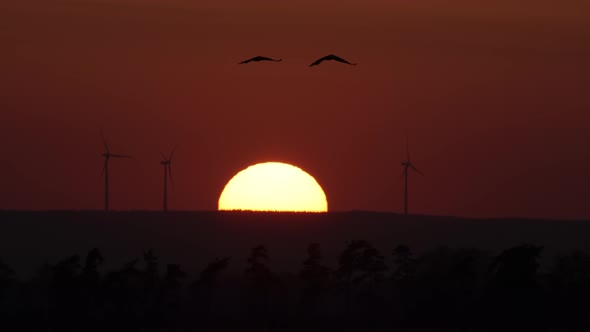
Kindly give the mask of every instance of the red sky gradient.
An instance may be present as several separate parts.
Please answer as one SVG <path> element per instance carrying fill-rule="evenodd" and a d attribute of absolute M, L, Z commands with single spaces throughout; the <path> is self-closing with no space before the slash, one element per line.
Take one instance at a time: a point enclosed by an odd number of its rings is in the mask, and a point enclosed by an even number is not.
<path fill-rule="evenodd" d="M 586 1 L 490 1 L 488 5 L 471 1 L 320 1 L 253 1 L 9 0 L 0 2 L 0 149 L 0 209 L 99 209 L 103 207 L 102 150 L 99 130 L 102 126 L 114 152 L 132 154 L 137 160 L 111 160 L 111 204 L 114 209 L 160 209 L 162 173 L 158 155 L 179 144 L 174 166 L 175 186 L 170 198 L 170 209 L 189 210 L 216 209 L 219 194 L 232 175 L 251 164 L 266 161 L 284 161 L 299 166 L 314 176 L 326 190 L 330 210 L 402 211 L 401 164 L 404 130 L 408 130 L 413 160 L 427 177 L 410 176 L 410 211 L 417 213 L 486 217 L 515 216 L 558 218 L 590 218 L 590 3 Z M 360 65 L 352 67 L 332 62 L 308 69 L 310 62 L 332 52 Z M 257 54 L 285 59 L 282 63 L 256 63 L 240 66 L 235 63 Z"/>

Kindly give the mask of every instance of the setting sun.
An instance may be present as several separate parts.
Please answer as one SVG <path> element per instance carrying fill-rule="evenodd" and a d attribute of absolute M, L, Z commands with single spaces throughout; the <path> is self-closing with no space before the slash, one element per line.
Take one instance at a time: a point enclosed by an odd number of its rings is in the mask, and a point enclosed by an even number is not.
<path fill-rule="evenodd" d="M 251 166 L 239 172 L 228 182 L 219 198 L 219 210 L 281 211 L 308 212 L 328 212 L 326 195 L 316 180 L 309 174 L 297 167 L 287 164 L 275 162 L 268 162 Z"/>

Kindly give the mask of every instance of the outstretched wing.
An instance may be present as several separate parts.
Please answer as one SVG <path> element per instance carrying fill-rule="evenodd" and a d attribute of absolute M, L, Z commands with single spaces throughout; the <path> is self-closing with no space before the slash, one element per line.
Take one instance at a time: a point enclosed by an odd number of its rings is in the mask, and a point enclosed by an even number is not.
<path fill-rule="evenodd" d="M 256 57 L 248 59 L 247 59 L 243 61 L 238 63 L 239 64 L 244 64 L 248 63 L 252 61 L 256 61 Z"/>
<path fill-rule="evenodd" d="M 344 59 L 335 55 L 331 54 L 326 56 L 325 56 L 317 60 L 310 65 L 310 67 L 313 66 L 318 65 L 322 62 L 326 60 L 333 60 L 347 64 L 352 65 L 356 65 L 356 63 L 351 63 Z"/>
<path fill-rule="evenodd" d="M 351 63 L 344 59 L 335 55 L 331 55 L 329 56 L 330 60 L 334 60 L 339 62 L 351 65 L 356 65 L 356 63 Z"/>
<path fill-rule="evenodd" d="M 239 64 L 245 64 L 254 61 L 270 61 L 279 62 L 283 60 L 281 59 L 274 59 L 267 57 L 261 56 L 258 56 L 239 62 Z"/>
<path fill-rule="evenodd" d="M 308 66 L 311 67 L 317 65 L 318 65 L 322 62 L 326 60 L 329 60 L 330 55 L 329 55 L 318 59 Z"/>

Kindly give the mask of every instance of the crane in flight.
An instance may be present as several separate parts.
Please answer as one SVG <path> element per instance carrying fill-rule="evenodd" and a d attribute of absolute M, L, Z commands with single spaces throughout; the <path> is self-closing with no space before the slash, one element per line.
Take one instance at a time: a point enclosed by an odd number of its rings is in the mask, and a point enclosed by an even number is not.
<path fill-rule="evenodd" d="M 281 59 L 273 59 L 268 57 L 260 56 L 255 56 L 257 57 L 250 58 L 238 63 L 239 64 L 246 64 L 252 62 L 266 61 L 279 62 L 283 60 Z"/>
<path fill-rule="evenodd" d="M 309 67 L 315 66 L 318 65 L 324 61 L 331 60 L 337 61 L 343 63 L 350 65 L 358 65 L 355 63 L 351 63 L 344 59 L 333 54 L 332 54 L 325 56 L 316 60 L 316 61 L 309 65 Z"/>

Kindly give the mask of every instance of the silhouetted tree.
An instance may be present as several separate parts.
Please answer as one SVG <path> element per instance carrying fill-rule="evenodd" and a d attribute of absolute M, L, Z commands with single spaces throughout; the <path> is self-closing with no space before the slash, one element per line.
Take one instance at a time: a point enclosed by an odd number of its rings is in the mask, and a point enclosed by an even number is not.
<path fill-rule="evenodd" d="M 417 261 L 415 275 L 410 282 L 403 299 L 404 303 L 403 309 L 409 324 L 414 325 L 419 322 L 436 326 L 459 326 L 463 321 L 471 320 L 474 303 L 481 287 L 481 281 L 485 277 L 488 270 L 489 263 L 481 251 L 469 249 L 456 249 L 445 247 L 439 247 L 422 253 Z"/>
<path fill-rule="evenodd" d="M 147 250 L 149 251 L 144 252 L 143 256 L 144 268 L 144 274 L 146 278 L 146 282 L 149 284 L 156 284 L 159 279 L 159 273 L 158 258 L 155 254 L 152 249 Z"/>
<path fill-rule="evenodd" d="M 461 322 L 468 324 L 475 323 L 477 319 L 474 312 L 479 304 L 477 303 L 481 297 L 490 262 L 490 258 L 488 254 L 482 250 L 465 248 L 454 250 L 451 257 L 450 266 L 444 287 L 448 288 L 448 308 L 452 313 L 453 325 L 457 325 Z"/>
<path fill-rule="evenodd" d="M 503 326 L 537 330 L 547 327 L 565 327 L 571 330 L 588 330 L 590 314 L 590 254 L 577 251 L 560 255 L 546 269 L 540 270 L 542 247 L 527 244 L 509 248 L 494 257 L 479 249 L 439 247 L 414 255 L 408 246 L 400 245 L 393 250 L 391 281 L 382 282 L 387 268 L 380 253 L 368 241 L 353 241 L 348 243 L 338 258 L 338 268 L 334 271 L 324 265 L 320 245 L 311 243 L 298 275 L 283 274 L 280 279 L 269 269 L 269 253 L 263 245 L 252 248 L 243 277 L 234 285 L 235 279 L 219 279 L 230 263 L 230 257 L 217 259 L 206 265 L 192 284 L 189 293 L 184 285 L 187 275 L 178 264 L 163 264 L 164 270 L 160 272 L 158 259 L 152 250 L 144 252 L 143 256 L 103 275 L 104 258 L 97 248 L 90 250 L 82 261 L 77 255 L 67 257 L 52 265 L 46 264 L 29 280 L 17 280 L 14 271 L 0 260 L 0 328 L 18 324 L 18 330 L 105 330 L 110 328 L 132 330 L 152 329 L 175 330 L 179 324 L 226 329 L 238 325 L 242 328 L 273 327 L 303 327 L 312 326 L 328 329 L 390 327 L 395 326 L 445 328 L 465 328 L 483 326 Z M 245 299 L 247 307 L 244 314 L 234 311 L 233 300 L 241 295 Z M 227 300 L 213 312 L 210 305 L 213 299 Z M 197 310 L 187 307 L 187 296 L 194 295 Z M 301 285 L 301 297 L 296 296 Z"/>
<path fill-rule="evenodd" d="M 303 268 L 300 274 L 300 276 L 304 283 L 300 305 L 300 311 L 305 316 L 313 315 L 317 311 L 318 302 L 328 289 L 331 280 L 332 270 L 322 264 L 322 257 L 320 245 L 316 243 L 311 243 L 307 249 L 308 257 L 303 263 Z"/>
<path fill-rule="evenodd" d="M 73 255 L 59 262 L 52 267 L 53 275 L 53 281 L 56 286 L 60 286 L 67 287 L 73 284 L 76 278 L 81 267 L 80 262 L 80 257 L 77 255 Z"/>
<path fill-rule="evenodd" d="M 590 254 L 578 251 L 575 251 L 569 254 L 557 256 L 552 267 L 549 272 L 546 282 L 550 292 L 551 297 L 549 301 L 552 305 L 552 325 L 557 326 L 588 327 L 590 316 L 590 303 L 588 300 L 590 297 Z"/>
<path fill-rule="evenodd" d="M 144 285 L 143 274 L 141 270 L 137 268 L 139 260 L 135 259 L 126 263 L 121 269 L 108 273 L 104 280 L 104 289 L 106 301 L 106 314 L 109 320 L 127 328 L 139 326 L 145 316 L 143 310 L 144 306 L 143 297 Z"/>
<path fill-rule="evenodd" d="M 339 257 L 339 267 L 336 272 L 338 277 L 348 283 L 355 284 L 360 284 L 364 282 L 379 281 L 383 279 L 383 275 L 387 268 L 384 262 L 384 257 L 367 241 L 361 240 L 359 241 L 351 241 Z"/>
<path fill-rule="evenodd" d="M 395 282 L 402 283 L 406 283 L 410 280 L 415 277 L 416 264 L 416 260 L 411 250 L 408 246 L 404 245 L 398 245 L 393 251 L 393 262 L 394 266 L 393 269 L 392 278 Z"/>
<path fill-rule="evenodd" d="M 54 292 L 52 288 L 53 278 L 53 267 L 48 263 L 44 263 L 36 272 L 33 278 L 27 283 L 26 292 L 30 297 L 27 308 L 27 317 L 34 317 L 35 323 L 39 326 L 47 326 L 52 319 L 52 314 L 55 310 L 53 303 L 55 297 L 53 294 Z"/>
<path fill-rule="evenodd" d="M 158 257 L 151 248 L 143 253 L 143 268 L 142 275 L 143 282 L 142 297 L 142 301 L 145 307 L 145 316 L 144 321 L 146 326 L 155 326 L 162 324 L 162 320 L 164 319 L 162 311 L 163 310 L 163 298 L 164 296 L 160 278 Z"/>
<path fill-rule="evenodd" d="M 487 304 L 493 306 L 495 315 L 489 320 L 520 325 L 537 325 L 542 324 L 543 320 L 539 320 L 539 316 L 543 316 L 543 303 L 540 298 L 542 294 L 538 284 L 537 274 L 539 266 L 539 260 L 543 247 L 526 244 L 506 249 L 492 261 L 490 268 L 492 275 L 489 288 Z"/>
<path fill-rule="evenodd" d="M 211 262 L 201 271 L 197 280 L 191 285 L 192 293 L 199 300 L 199 313 L 205 317 L 203 318 L 209 318 L 212 312 L 214 294 L 218 286 L 219 276 L 228 266 L 231 258 L 229 256 L 224 258 L 219 258 Z"/>
<path fill-rule="evenodd" d="M 187 275 L 178 264 L 167 264 L 166 272 L 164 280 L 164 299 L 166 319 L 169 325 L 177 320 L 176 318 L 182 303 L 182 291 L 183 281 L 187 276 Z"/>
<path fill-rule="evenodd" d="M 392 251 L 393 261 L 393 267 L 391 277 L 393 283 L 392 288 L 393 291 L 392 318 L 398 322 L 403 321 L 411 310 L 413 310 L 415 299 L 412 293 L 415 281 L 417 265 L 418 261 L 411 250 L 407 245 L 399 245 Z"/>
<path fill-rule="evenodd" d="M 209 287 L 213 287 L 217 286 L 218 277 L 221 272 L 226 269 L 229 264 L 231 257 L 226 257 L 221 259 L 217 259 L 212 262 L 210 262 L 204 270 L 202 270 L 197 281 L 197 284 L 202 285 Z"/>
<path fill-rule="evenodd" d="M 267 264 L 268 264 L 269 259 L 266 247 L 261 245 L 260 245 L 251 249 L 251 254 L 247 261 L 249 265 L 246 270 L 246 274 L 249 278 L 254 288 L 260 289 L 264 289 L 268 288 L 270 279 L 271 281 L 272 274 Z"/>
<path fill-rule="evenodd" d="M 78 305 L 84 306 L 84 321 L 95 321 L 99 319 L 98 312 L 100 289 L 100 274 L 98 270 L 99 266 L 103 264 L 104 260 L 103 256 L 96 247 L 88 252 L 84 266 L 80 275 L 80 290 L 82 294 L 82 300 L 83 302 Z"/>
<path fill-rule="evenodd" d="M 77 324 L 78 322 L 80 308 L 79 304 L 80 300 L 79 295 L 78 278 L 81 267 L 80 262 L 80 256 L 74 255 L 60 261 L 51 268 L 52 277 L 51 286 L 51 295 L 50 299 L 51 305 L 50 309 L 52 319 L 54 324 L 62 326 L 71 326 Z"/>
<path fill-rule="evenodd" d="M 182 285 L 182 280 L 186 278 L 187 275 L 178 264 L 168 264 L 166 269 L 165 282 L 167 289 L 179 289 Z"/>
<path fill-rule="evenodd" d="M 6 264 L 0 259 L 0 302 L 3 298 L 3 296 L 6 291 L 11 287 L 13 282 L 14 282 L 15 272 Z"/>
<path fill-rule="evenodd" d="M 541 247 L 525 244 L 526 245 L 517 246 L 506 250 L 496 257 L 490 268 L 494 274 L 494 280 L 497 284 L 511 287 L 524 288 L 528 288 L 536 286 L 536 275 L 539 265 L 538 260 L 544 247 Z"/>
<path fill-rule="evenodd" d="M 93 248 L 93 249 L 89 251 L 86 257 L 85 264 L 82 270 L 82 278 L 88 283 L 94 286 L 98 285 L 100 278 L 100 274 L 98 270 L 99 266 L 104 263 L 104 258 L 100 252 L 97 248 Z"/>
<path fill-rule="evenodd" d="M 6 264 L 0 259 L 0 321 L 8 319 L 8 312 L 11 311 L 11 304 L 6 302 L 6 300 L 9 296 L 10 291 L 12 290 L 16 282 L 15 277 L 15 272 Z"/>
<path fill-rule="evenodd" d="M 377 299 L 374 288 L 378 283 L 384 279 L 384 274 L 387 268 L 384 262 L 384 258 L 369 242 L 362 240 L 357 241 L 351 241 L 339 257 L 339 266 L 335 274 L 343 284 L 345 292 L 347 310 L 350 312 L 353 296 L 360 300 L 360 303 L 365 310 L 371 311 Z"/>
<path fill-rule="evenodd" d="M 248 266 L 245 272 L 251 293 L 250 297 L 251 301 L 249 308 L 253 315 L 252 319 L 259 322 L 263 322 L 267 323 L 269 318 L 268 316 L 270 307 L 270 302 L 271 290 L 273 279 L 273 275 L 268 266 L 269 259 L 266 247 L 262 245 L 259 245 L 251 249 L 251 254 L 247 260 Z"/>

